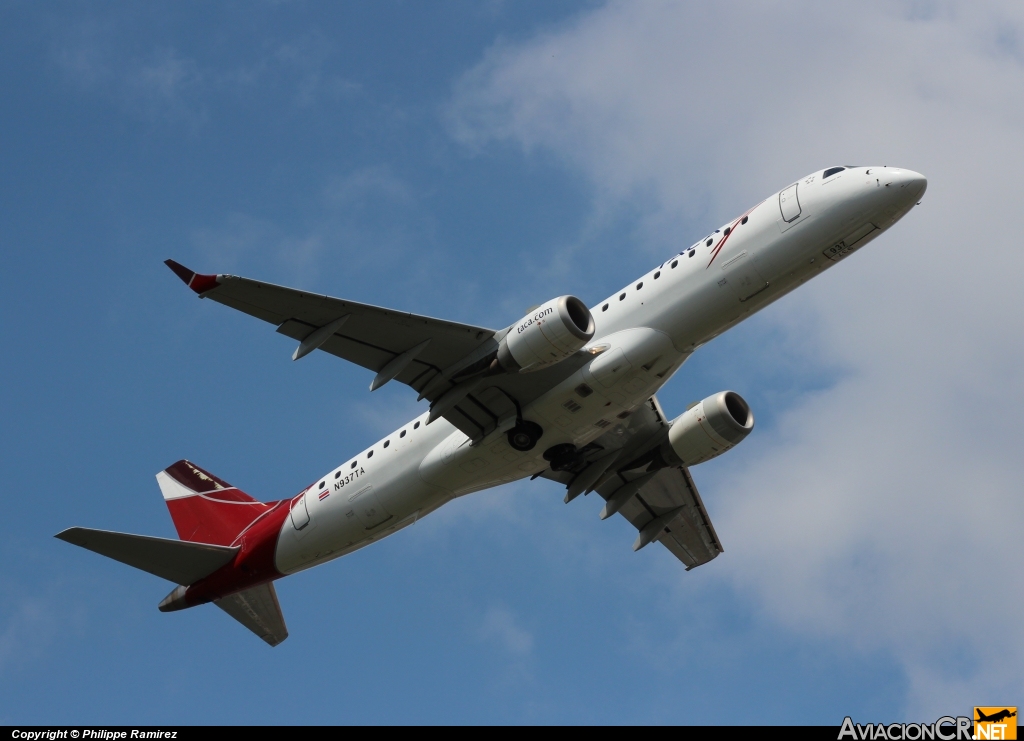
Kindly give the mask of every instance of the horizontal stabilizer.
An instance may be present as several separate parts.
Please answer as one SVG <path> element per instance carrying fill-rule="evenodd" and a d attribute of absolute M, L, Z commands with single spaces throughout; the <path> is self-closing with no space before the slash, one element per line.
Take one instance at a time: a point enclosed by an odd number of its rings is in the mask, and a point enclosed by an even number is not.
<path fill-rule="evenodd" d="M 289 636 L 273 584 L 269 582 L 215 601 L 215 604 L 258 636 L 272 647 L 284 641 Z"/>
<path fill-rule="evenodd" d="M 174 540 L 124 533 L 73 527 L 59 533 L 55 537 L 181 585 L 190 585 L 207 576 L 231 561 L 239 548 Z"/>

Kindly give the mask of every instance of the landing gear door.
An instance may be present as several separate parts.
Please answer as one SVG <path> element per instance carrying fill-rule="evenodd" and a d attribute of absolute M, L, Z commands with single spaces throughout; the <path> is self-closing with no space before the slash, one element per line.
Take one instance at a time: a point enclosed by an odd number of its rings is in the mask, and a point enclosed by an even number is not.
<path fill-rule="evenodd" d="M 760 273 L 747 253 L 743 251 L 724 264 L 722 268 L 723 277 L 719 282 L 719 286 L 727 285 L 736 295 L 740 301 L 744 301 L 768 287 L 768 283 Z"/>

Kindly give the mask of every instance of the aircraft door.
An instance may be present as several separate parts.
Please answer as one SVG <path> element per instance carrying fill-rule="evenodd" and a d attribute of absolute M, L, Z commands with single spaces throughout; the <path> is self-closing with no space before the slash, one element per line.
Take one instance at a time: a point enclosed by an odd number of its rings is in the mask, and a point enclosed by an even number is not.
<path fill-rule="evenodd" d="M 781 192 L 779 196 L 779 204 L 783 220 L 788 223 L 796 220 L 801 215 L 801 208 L 797 192 L 798 188 L 798 184 L 794 184 Z"/>
<path fill-rule="evenodd" d="M 372 486 L 367 486 L 352 497 L 349 501 L 365 530 L 370 530 L 391 519 L 392 515 L 386 511 L 373 490 Z"/>
<path fill-rule="evenodd" d="M 720 286 L 727 284 L 735 293 L 740 301 L 744 301 L 766 288 L 768 283 L 757 269 L 745 250 L 723 265 L 723 278 L 719 282 Z"/>

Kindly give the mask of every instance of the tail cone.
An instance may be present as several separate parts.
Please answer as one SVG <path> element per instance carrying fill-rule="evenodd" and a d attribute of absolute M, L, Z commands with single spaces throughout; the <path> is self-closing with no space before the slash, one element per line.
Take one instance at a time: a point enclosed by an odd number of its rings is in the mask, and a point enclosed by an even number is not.
<path fill-rule="evenodd" d="M 187 587 L 183 586 L 178 586 L 172 591 L 159 603 L 158 608 L 161 612 L 170 612 L 185 609 L 191 606 L 186 603 L 185 598 Z"/>

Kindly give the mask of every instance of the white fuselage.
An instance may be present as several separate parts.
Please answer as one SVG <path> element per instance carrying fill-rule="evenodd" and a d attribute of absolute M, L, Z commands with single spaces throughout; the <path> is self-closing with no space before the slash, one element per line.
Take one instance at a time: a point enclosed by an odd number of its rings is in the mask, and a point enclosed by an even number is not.
<path fill-rule="evenodd" d="M 608 345 L 590 363 L 522 409 L 523 418 L 538 422 L 545 430 L 541 443 L 527 453 L 514 450 L 500 432 L 472 446 L 468 437 L 441 417 L 427 426 L 427 412 L 327 474 L 303 494 L 305 510 L 285 520 L 277 545 L 276 565 L 281 574 L 295 572 L 348 553 L 391 534 L 456 497 L 536 474 L 548 468 L 543 451 L 562 442 L 582 447 L 609 430 L 656 392 L 698 347 L 785 294 L 880 234 L 915 206 L 926 188 L 925 178 L 912 171 L 882 167 L 856 167 L 823 178 L 824 170 L 807 176 L 634 281 L 591 309 L 597 328 L 588 348 Z M 582 383 L 594 391 L 584 397 L 574 392 Z M 292 509 L 303 504 L 297 496 Z"/>

